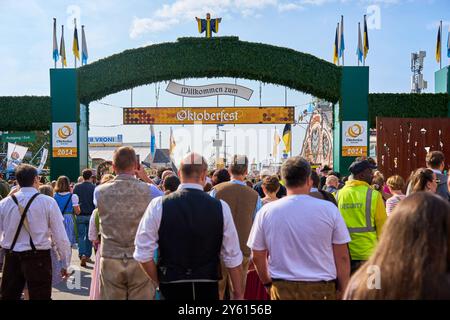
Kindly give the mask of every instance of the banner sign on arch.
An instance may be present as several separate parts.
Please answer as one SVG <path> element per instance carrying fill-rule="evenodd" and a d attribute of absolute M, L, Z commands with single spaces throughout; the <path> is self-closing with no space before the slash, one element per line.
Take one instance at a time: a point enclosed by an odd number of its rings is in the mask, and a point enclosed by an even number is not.
<path fill-rule="evenodd" d="M 189 86 L 170 81 L 166 89 L 167 92 L 177 95 L 185 97 L 193 98 L 197 98 L 213 96 L 220 95 L 226 95 L 238 97 L 248 100 L 250 99 L 253 93 L 252 89 L 238 85 L 222 83 L 220 84 L 214 84 L 202 86 Z"/>
<path fill-rule="evenodd" d="M 160 124 L 181 125 L 192 124 L 200 122 L 203 124 L 287 124 L 294 123 L 294 107 L 289 107 L 205 107 L 162 107 L 140 108 L 123 108 L 123 123 L 128 125 L 139 124 Z"/>
<path fill-rule="evenodd" d="M 71 123 L 52 123 L 52 154 L 54 158 L 77 158 L 77 149 L 78 145 L 77 134 L 77 126 L 75 122 Z"/>
<path fill-rule="evenodd" d="M 368 134 L 368 125 L 367 121 L 342 121 L 342 157 L 354 157 L 367 156 L 368 144 L 367 140 Z"/>

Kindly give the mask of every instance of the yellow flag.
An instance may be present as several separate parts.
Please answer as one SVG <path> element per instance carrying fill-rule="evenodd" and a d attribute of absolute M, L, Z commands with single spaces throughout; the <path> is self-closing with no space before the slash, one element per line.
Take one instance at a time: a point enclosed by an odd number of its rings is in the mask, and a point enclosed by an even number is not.
<path fill-rule="evenodd" d="M 333 62 L 334 64 L 338 64 L 339 60 L 339 54 L 338 50 L 339 44 L 338 36 L 339 32 L 339 22 L 336 29 L 336 30 L 334 46 L 333 58 Z"/>
<path fill-rule="evenodd" d="M 286 124 L 283 131 L 283 136 L 282 138 L 285 145 L 285 149 L 286 153 L 289 153 L 291 150 L 291 143 L 292 137 L 291 126 L 290 124 Z"/>
<path fill-rule="evenodd" d="M 436 60 L 439 64 L 441 61 L 441 26 L 439 26 L 438 34 L 437 36 L 436 53 Z"/>
<path fill-rule="evenodd" d="M 273 147 L 272 154 L 274 158 L 277 158 L 278 154 L 278 147 L 281 141 L 281 139 L 277 131 L 278 130 L 275 130 L 274 135 L 274 142 Z"/>
<path fill-rule="evenodd" d="M 75 23 L 74 35 L 73 42 L 73 46 L 72 48 L 74 56 L 79 60 L 80 60 L 79 47 L 78 34 L 76 25 L 76 21 Z"/>
<path fill-rule="evenodd" d="M 169 151 L 170 155 L 172 155 L 174 150 L 176 146 L 176 143 L 173 135 L 172 128 L 170 128 L 170 136 L 169 147 Z"/>

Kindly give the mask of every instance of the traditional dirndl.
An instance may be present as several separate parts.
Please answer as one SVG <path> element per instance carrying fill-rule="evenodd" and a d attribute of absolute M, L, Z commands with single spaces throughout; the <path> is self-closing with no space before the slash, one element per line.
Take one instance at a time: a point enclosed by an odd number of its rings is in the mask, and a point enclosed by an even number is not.
<path fill-rule="evenodd" d="M 58 284 L 63 281 L 63 279 L 61 273 L 61 269 L 65 268 L 66 270 L 67 268 L 64 262 L 62 261 L 57 253 L 56 249 L 54 245 L 52 245 L 52 247 L 50 251 L 51 256 L 52 268 L 52 286 L 54 286 Z"/>
<path fill-rule="evenodd" d="M 97 249 L 95 257 L 95 262 L 93 271 L 91 277 L 91 282 L 90 289 L 89 300 L 100 300 L 100 248 L 101 244 L 100 244 Z"/>
<path fill-rule="evenodd" d="M 75 229 L 74 217 L 72 213 L 65 213 L 64 216 L 64 226 L 69 240 L 72 246 L 76 244 L 77 242 L 76 236 Z"/>

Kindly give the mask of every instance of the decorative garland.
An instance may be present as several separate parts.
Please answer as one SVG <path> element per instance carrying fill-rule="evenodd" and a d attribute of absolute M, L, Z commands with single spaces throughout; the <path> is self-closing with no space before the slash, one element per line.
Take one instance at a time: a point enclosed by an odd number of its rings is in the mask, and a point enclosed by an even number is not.
<path fill-rule="evenodd" d="M 450 95 L 446 94 L 413 94 L 403 93 L 399 94 L 385 93 L 378 93 L 376 94 L 369 94 L 368 100 L 369 110 L 369 125 L 372 129 L 376 127 L 376 117 L 420 118 L 449 117 L 448 116 L 450 105 Z"/>
<path fill-rule="evenodd" d="M 50 129 L 51 117 L 51 106 L 50 97 L 46 96 L 0 96 L 0 131 L 44 131 Z"/>
<path fill-rule="evenodd" d="M 242 78 L 280 85 L 292 88 L 332 102 L 338 101 L 340 88 L 341 68 L 311 55 L 303 53 L 290 49 L 264 44 L 239 41 L 238 37 L 217 37 L 208 39 L 204 38 L 180 38 L 177 42 L 158 44 L 122 52 L 79 68 L 80 101 L 87 105 L 92 101 L 100 99 L 110 94 L 135 87 L 155 82 L 186 78 L 223 77 Z"/>

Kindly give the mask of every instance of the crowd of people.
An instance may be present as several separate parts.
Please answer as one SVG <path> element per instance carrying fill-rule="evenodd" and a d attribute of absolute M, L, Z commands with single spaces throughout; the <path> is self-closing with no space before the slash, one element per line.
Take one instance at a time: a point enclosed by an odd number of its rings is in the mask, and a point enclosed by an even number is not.
<path fill-rule="evenodd" d="M 348 169 L 350 175 L 344 177 L 327 166 L 315 169 L 302 157 L 291 157 L 285 161 L 276 175 L 264 168 L 257 179 L 250 179 L 248 158 L 243 155 L 234 155 L 227 168 L 209 171 L 207 161 L 200 154 L 188 153 L 181 162 L 177 173 L 170 168 L 161 168 L 155 177 L 148 176 L 131 147 L 120 147 L 114 153 L 111 173 L 106 173 L 97 180 L 91 169 L 85 169 L 75 185 L 64 175 L 49 184 L 42 180 L 33 166 L 22 164 L 15 171 L 16 181 L 5 182 L 0 178 L 0 251 L 3 268 L 0 296 L 4 300 L 33 299 L 51 299 L 52 285 L 67 279 L 72 252 L 78 252 L 81 267 L 94 263 L 90 292 L 91 300 L 145 300 L 156 299 L 179 300 L 217 300 L 222 299 L 279 300 L 391 299 L 450 299 L 450 181 L 446 176 L 444 154 L 438 151 L 429 152 L 426 158 L 426 167 L 415 170 L 408 179 L 395 175 L 385 179 L 372 158 L 358 157 Z"/>

